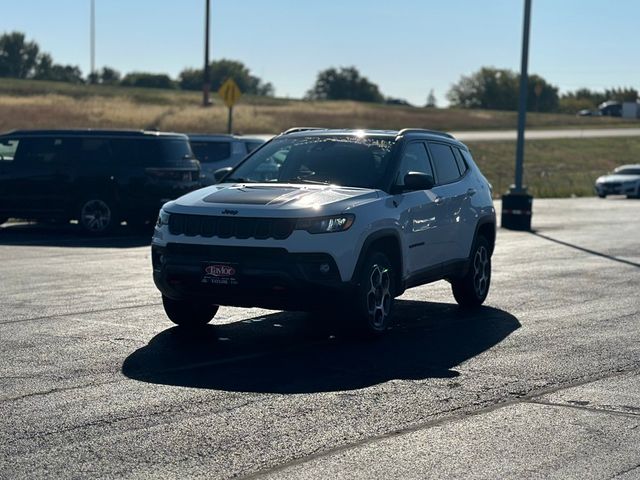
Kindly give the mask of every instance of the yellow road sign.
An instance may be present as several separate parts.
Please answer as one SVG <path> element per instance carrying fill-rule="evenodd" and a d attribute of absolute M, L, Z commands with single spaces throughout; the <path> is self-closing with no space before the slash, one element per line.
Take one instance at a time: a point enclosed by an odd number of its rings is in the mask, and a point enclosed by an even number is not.
<path fill-rule="evenodd" d="M 226 106 L 230 108 L 236 103 L 242 94 L 238 86 L 232 78 L 228 78 L 222 85 L 218 91 L 219 96 L 222 98 Z"/>

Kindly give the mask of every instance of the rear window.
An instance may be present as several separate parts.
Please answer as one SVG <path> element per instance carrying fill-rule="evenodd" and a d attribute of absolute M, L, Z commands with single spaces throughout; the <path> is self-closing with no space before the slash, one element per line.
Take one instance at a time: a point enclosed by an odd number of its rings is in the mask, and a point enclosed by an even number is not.
<path fill-rule="evenodd" d="M 454 156 L 455 154 L 456 161 L 460 174 L 460 175 L 464 175 L 468 168 L 464 159 L 462 156 L 461 152 L 457 148 L 453 148 Z"/>
<path fill-rule="evenodd" d="M 190 141 L 191 147 L 196 158 L 203 163 L 211 163 L 221 161 L 227 159 L 231 156 L 231 142 L 216 142 L 194 141 Z"/>

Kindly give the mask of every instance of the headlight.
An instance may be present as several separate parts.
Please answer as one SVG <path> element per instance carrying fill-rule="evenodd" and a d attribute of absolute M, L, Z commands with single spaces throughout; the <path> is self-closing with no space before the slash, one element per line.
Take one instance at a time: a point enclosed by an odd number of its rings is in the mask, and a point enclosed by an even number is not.
<path fill-rule="evenodd" d="M 169 224 L 170 214 L 165 211 L 161 209 L 156 223 L 156 227 L 160 229 L 163 225 L 167 225 Z"/>
<path fill-rule="evenodd" d="M 297 230 L 304 230 L 312 234 L 338 232 L 346 231 L 351 227 L 355 219 L 355 215 L 351 214 L 342 214 L 342 215 L 304 219 L 298 220 L 296 227 Z"/>

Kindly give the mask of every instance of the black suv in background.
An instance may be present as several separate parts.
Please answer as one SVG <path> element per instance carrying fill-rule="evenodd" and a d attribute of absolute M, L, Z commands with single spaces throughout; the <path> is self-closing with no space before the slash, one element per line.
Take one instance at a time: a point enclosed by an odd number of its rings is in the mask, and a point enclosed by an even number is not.
<path fill-rule="evenodd" d="M 161 204 L 200 187 L 200 166 L 193 154 L 186 136 L 181 134 L 139 131 L 90 130 L 41 130 L 37 131 L 13 131 L 0 135 L 0 224 L 11 218 L 68 221 L 75 218 L 85 231 L 94 234 L 107 233 L 124 219 L 130 224 L 141 224 L 156 217 Z"/>

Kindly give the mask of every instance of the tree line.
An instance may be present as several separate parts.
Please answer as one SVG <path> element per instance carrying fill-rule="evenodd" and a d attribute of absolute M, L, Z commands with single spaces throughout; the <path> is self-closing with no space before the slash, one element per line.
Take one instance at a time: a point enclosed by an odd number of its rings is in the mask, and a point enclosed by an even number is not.
<path fill-rule="evenodd" d="M 12 32 L 0 35 L 0 77 L 41 80 L 60 81 L 79 84 L 84 83 L 137 87 L 190 90 L 201 90 L 203 85 L 203 70 L 187 68 L 180 73 L 177 79 L 173 79 L 166 73 L 130 72 L 123 76 L 116 69 L 106 66 L 96 72 L 88 74 L 85 78 L 79 66 L 56 64 L 50 54 L 42 51 L 36 42 L 27 40 L 22 32 Z M 274 94 L 273 85 L 252 75 L 247 67 L 238 61 L 224 59 L 210 63 L 211 89 L 216 91 L 227 78 L 233 78 L 243 93 L 270 96 Z"/>
<path fill-rule="evenodd" d="M 185 68 L 175 80 L 165 73 L 131 72 L 123 76 L 115 69 L 106 67 L 85 77 L 78 66 L 55 64 L 50 54 L 41 51 L 36 42 L 27 40 L 23 33 L 13 32 L 0 35 L 0 77 L 4 77 L 138 87 L 191 90 L 202 90 L 203 69 Z M 491 67 L 483 67 L 472 75 L 463 76 L 451 86 L 446 95 L 452 107 L 503 110 L 517 110 L 519 95 L 519 74 L 511 70 Z M 590 109 L 607 100 L 634 101 L 638 98 L 638 90 L 630 87 L 614 88 L 597 91 L 585 88 L 559 94 L 559 89 L 540 76 L 533 74 L 528 77 L 527 110 L 543 112 L 564 112 L 573 113 L 582 109 Z M 305 98 L 311 100 L 350 100 L 379 103 L 384 102 L 400 105 L 410 105 L 405 99 L 385 97 L 378 86 L 365 77 L 353 66 L 336 68 L 332 67 L 319 72 L 313 86 L 307 91 Z M 233 78 L 243 93 L 264 96 L 273 96 L 275 92 L 273 85 L 251 74 L 249 69 L 239 61 L 223 59 L 210 63 L 211 90 L 216 92 L 227 78 Z M 432 88 L 427 97 L 425 107 L 436 107 L 436 99 Z"/>
<path fill-rule="evenodd" d="M 519 98 L 519 87 L 520 77 L 519 73 L 506 69 L 499 69 L 491 67 L 484 67 L 469 76 L 462 76 L 458 82 L 453 85 L 447 93 L 447 97 L 453 107 L 472 108 L 503 110 L 517 110 Z M 596 108 L 600 103 L 608 100 L 621 101 L 637 101 L 639 92 L 634 88 L 628 87 L 606 89 L 602 91 L 598 91 L 582 88 L 572 92 L 566 92 L 560 95 L 558 87 L 552 85 L 543 78 L 536 74 L 528 76 L 527 111 L 574 113 L 579 110 Z"/>

